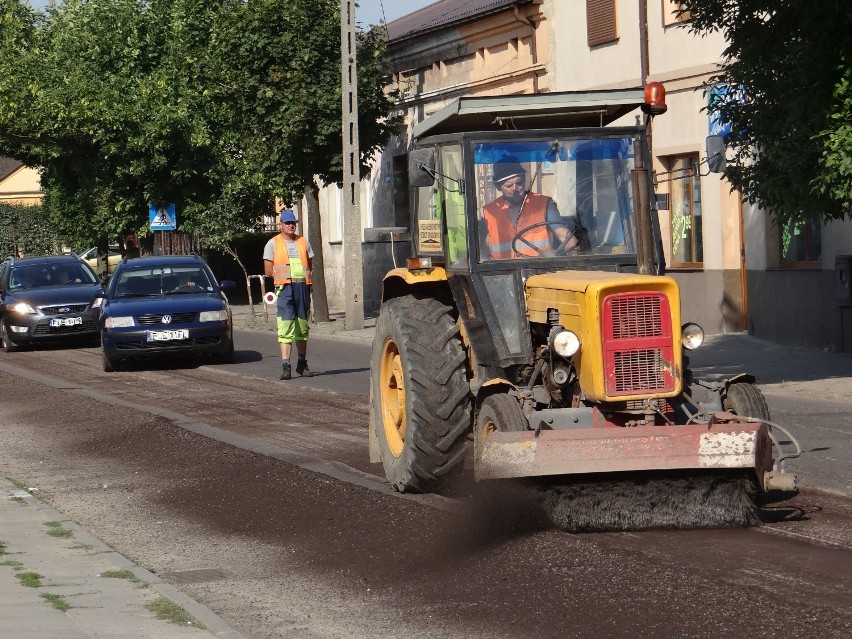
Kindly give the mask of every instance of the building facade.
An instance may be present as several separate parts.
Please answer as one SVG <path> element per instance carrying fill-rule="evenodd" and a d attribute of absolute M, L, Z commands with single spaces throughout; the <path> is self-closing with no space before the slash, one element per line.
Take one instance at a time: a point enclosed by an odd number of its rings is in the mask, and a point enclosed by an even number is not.
<path fill-rule="evenodd" d="M 661 209 L 659 213 L 668 271 L 681 285 L 684 318 L 701 323 L 708 334 L 747 331 L 756 336 L 777 342 L 836 350 L 852 350 L 852 300 L 844 300 L 852 257 L 852 222 L 815 223 L 797 228 L 777 229 L 770 214 L 746 203 L 719 174 L 708 172 L 705 145 L 707 136 L 722 125 L 707 118 L 705 87 L 721 61 L 725 43 L 720 34 L 699 37 L 689 33 L 676 0 L 442 0 L 387 25 L 388 38 L 387 61 L 400 96 L 397 107 L 406 116 L 407 128 L 382 151 L 362 189 L 362 222 L 365 227 L 364 262 L 364 301 L 367 314 L 378 310 L 381 280 L 387 269 L 407 255 L 407 244 L 391 244 L 389 230 L 407 228 L 406 156 L 412 126 L 461 95 L 499 95 L 639 87 L 650 81 L 661 81 L 667 89 L 668 112 L 652 122 L 652 154 Z M 334 307 L 334 272 L 342 272 L 333 239 L 340 236 L 339 198 L 334 189 L 325 189 L 323 212 L 330 305 Z M 403 232 L 392 237 L 408 239 Z"/>
<path fill-rule="evenodd" d="M 40 174 L 38 170 L 25 166 L 22 162 L 6 157 L 0 157 L 0 203 L 11 205 L 33 206 L 41 204 L 43 194 L 41 189 Z"/>

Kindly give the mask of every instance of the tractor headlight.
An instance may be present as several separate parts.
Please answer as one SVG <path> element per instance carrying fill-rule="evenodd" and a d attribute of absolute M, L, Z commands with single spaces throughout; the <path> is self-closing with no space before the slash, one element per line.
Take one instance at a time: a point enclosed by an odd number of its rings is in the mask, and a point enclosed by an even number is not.
<path fill-rule="evenodd" d="M 551 333 L 550 340 L 550 348 L 560 356 L 566 358 L 570 357 L 580 350 L 580 341 L 578 336 L 570 330 L 564 329 L 556 329 Z"/>
<path fill-rule="evenodd" d="M 703 344 L 704 338 L 704 332 L 701 326 L 691 322 L 683 325 L 681 329 L 681 341 L 683 346 L 688 350 L 695 350 Z"/>

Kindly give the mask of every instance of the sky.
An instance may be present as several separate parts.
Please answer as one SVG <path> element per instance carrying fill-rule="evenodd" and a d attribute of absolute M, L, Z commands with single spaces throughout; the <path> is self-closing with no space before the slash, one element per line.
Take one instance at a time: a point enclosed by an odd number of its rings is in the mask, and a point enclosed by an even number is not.
<path fill-rule="evenodd" d="M 356 12 L 356 20 L 365 26 L 372 24 L 378 24 L 383 18 L 387 23 L 413 12 L 425 6 L 432 4 L 438 0 L 356 0 L 359 6 Z M 48 0 L 29 0 L 30 5 L 36 8 L 43 8 L 48 4 Z"/>
<path fill-rule="evenodd" d="M 356 0 L 359 6 L 356 12 L 356 19 L 364 26 L 371 24 L 378 24 L 383 18 L 387 23 L 413 12 L 425 6 L 432 4 L 438 0 Z"/>

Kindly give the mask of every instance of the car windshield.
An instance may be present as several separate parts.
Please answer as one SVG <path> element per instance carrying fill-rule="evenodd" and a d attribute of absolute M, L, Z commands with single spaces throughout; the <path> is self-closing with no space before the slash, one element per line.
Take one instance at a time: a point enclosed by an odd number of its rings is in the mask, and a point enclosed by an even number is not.
<path fill-rule="evenodd" d="M 633 198 L 630 178 L 634 163 L 634 151 L 639 148 L 635 137 L 618 135 L 604 138 L 566 138 L 550 140 L 483 143 L 474 145 L 475 184 L 480 235 L 480 261 L 530 258 L 547 260 L 568 255 L 577 257 L 635 253 Z"/>
<path fill-rule="evenodd" d="M 16 290 L 63 286 L 90 286 L 98 283 L 97 278 L 90 268 L 83 263 L 73 262 L 65 262 L 61 263 L 43 263 L 12 266 L 9 277 L 9 284 L 10 290 Z"/>
<path fill-rule="evenodd" d="M 214 287 L 204 268 L 194 265 L 185 266 L 165 266 L 125 269 L 121 271 L 114 285 L 113 296 L 117 298 L 168 295 L 177 295 L 214 292 Z"/>

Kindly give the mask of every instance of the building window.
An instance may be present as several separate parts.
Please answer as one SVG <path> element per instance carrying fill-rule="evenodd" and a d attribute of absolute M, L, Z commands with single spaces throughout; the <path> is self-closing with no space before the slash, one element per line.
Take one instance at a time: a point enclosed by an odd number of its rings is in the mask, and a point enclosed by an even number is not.
<path fill-rule="evenodd" d="M 618 40 L 616 17 L 615 0 L 586 0 L 587 16 L 587 30 L 588 46 L 592 47 Z"/>
<path fill-rule="evenodd" d="M 393 214 L 393 225 L 400 227 L 408 227 L 410 223 L 409 202 L 408 161 L 408 154 L 404 154 L 394 156 L 392 162 L 393 204 L 394 209 Z"/>
<path fill-rule="evenodd" d="M 689 21 L 691 17 L 689 12 L 684 10 L 685 3 L 679 0 L 662 0 L 662 4 L 663 22 L 664 26 L 670 26 Z"/>
<path fill-rule="evenodd" d="M 672 267 L 701 267 L 703 262 L 702 220 L 699 163 L 698 154 L 671 158 L 672 179 L 670 183 L 671 245 Z"/>
<path fill-rule="evenodd" d="M 819 263 L 822 259 L 821 246 L 821 223 L 819 218 L 814 217 L 806 221 L 790 222 L 782 228 L 780 249 L 782 266 L 791 267 L 804 266 L 813 267 L 815 262 Z"/>

